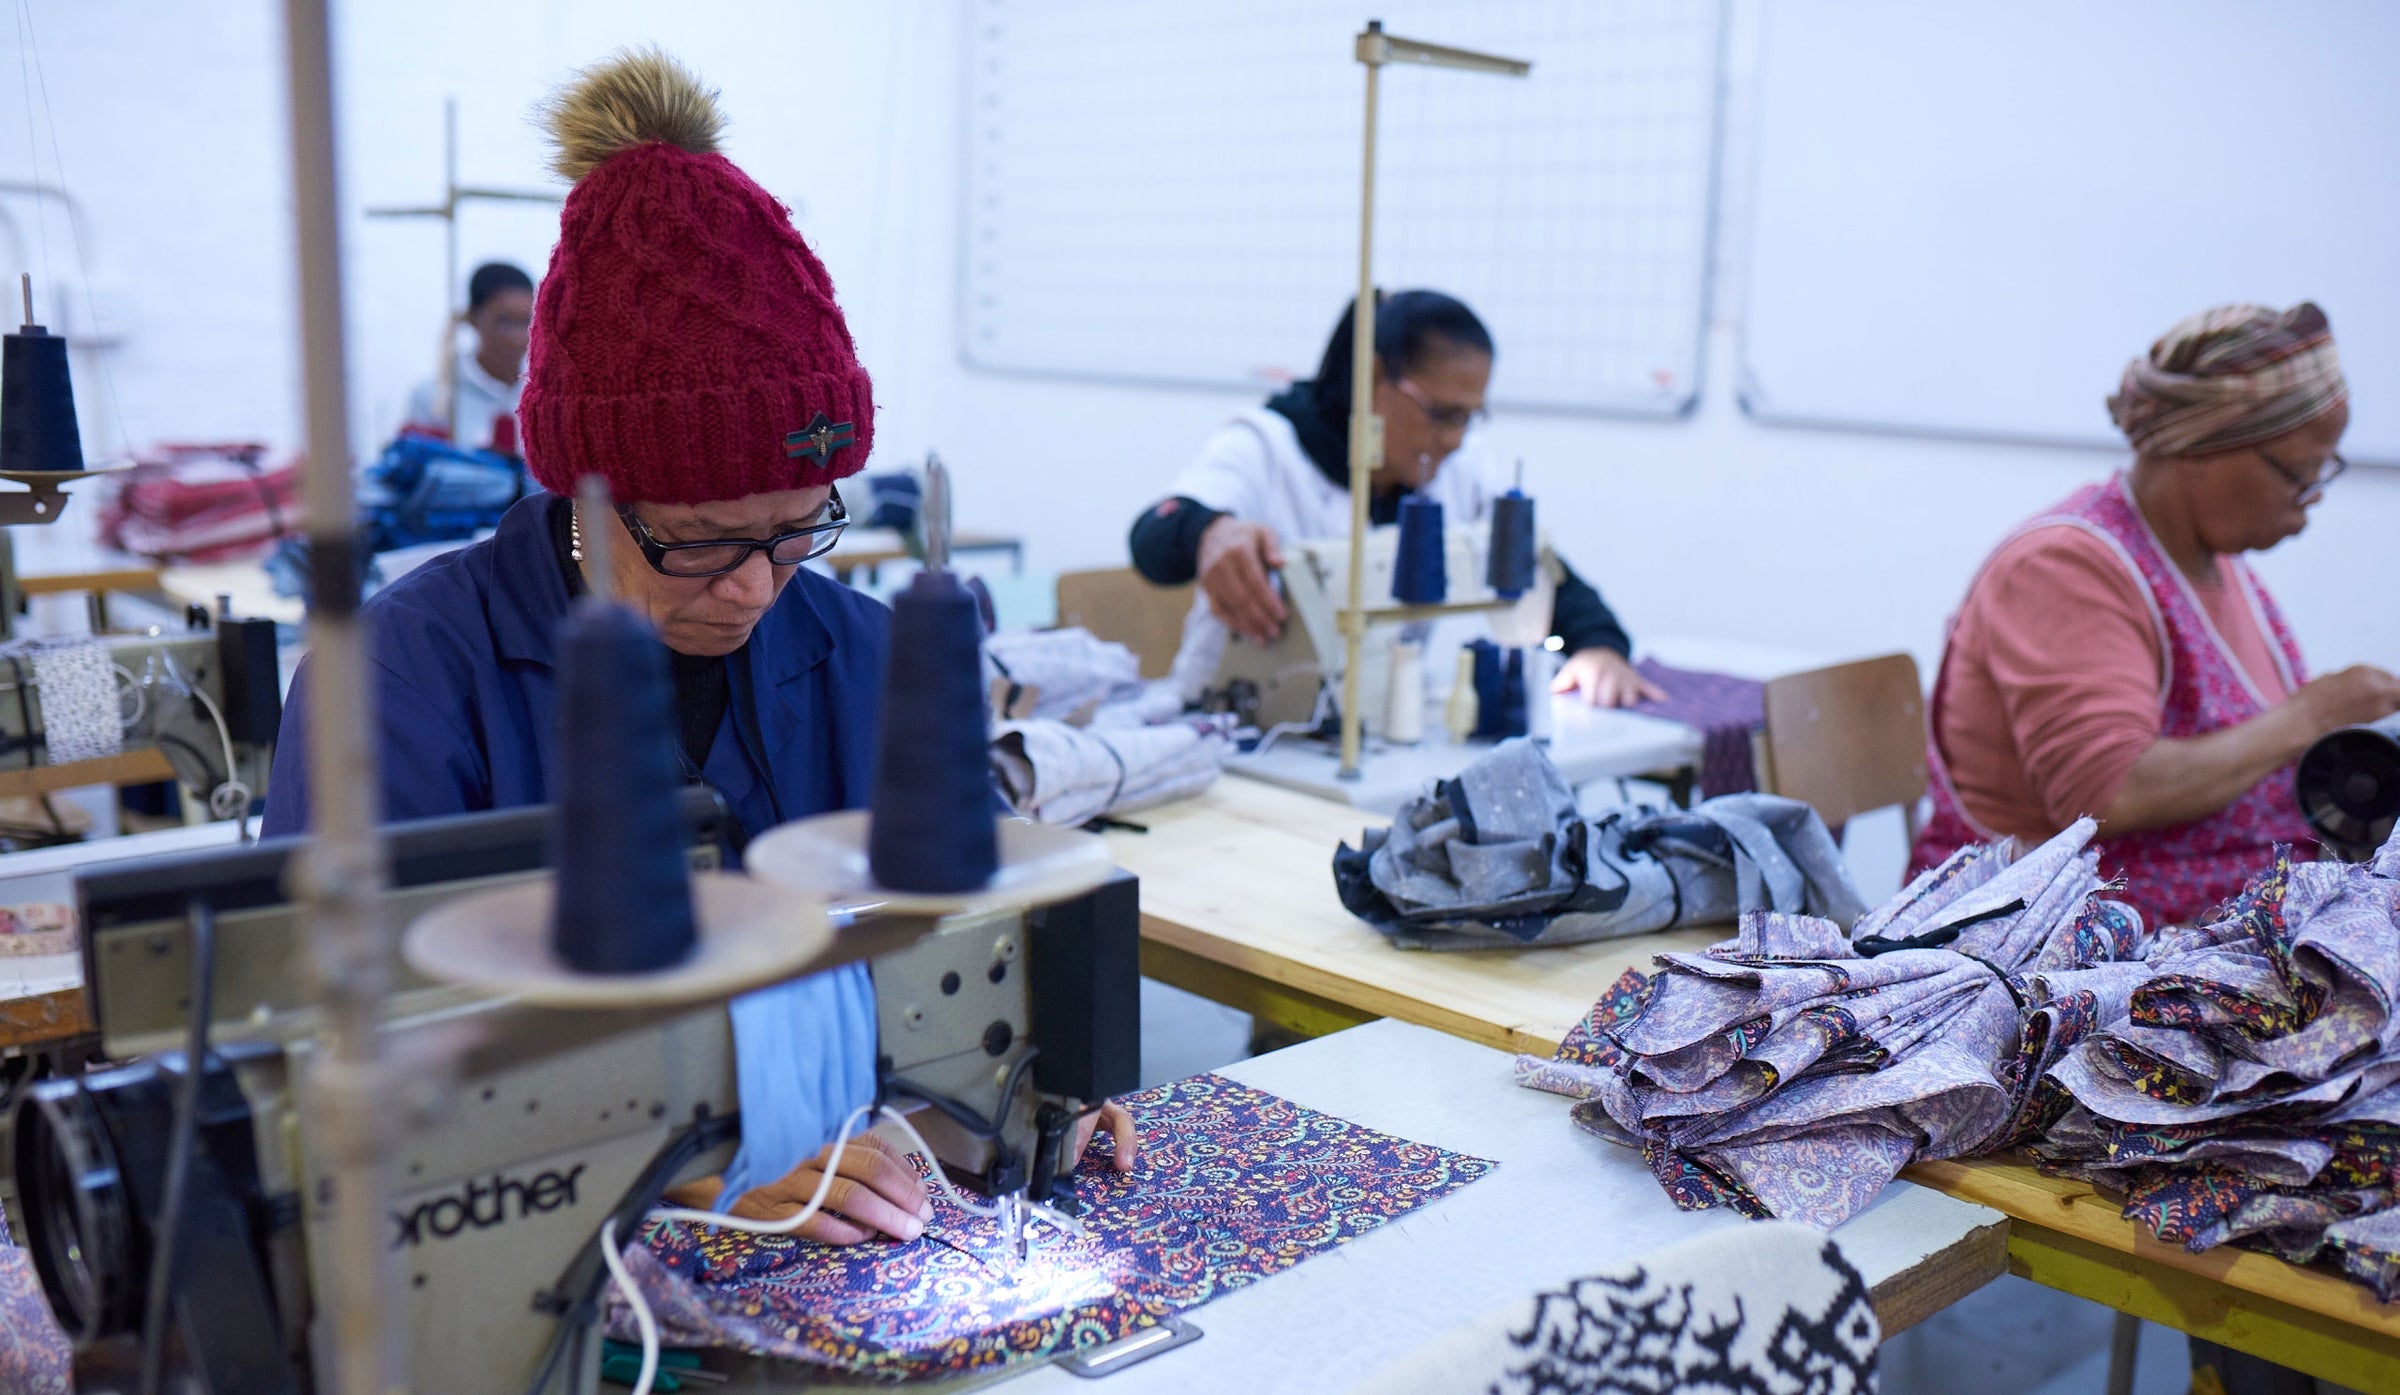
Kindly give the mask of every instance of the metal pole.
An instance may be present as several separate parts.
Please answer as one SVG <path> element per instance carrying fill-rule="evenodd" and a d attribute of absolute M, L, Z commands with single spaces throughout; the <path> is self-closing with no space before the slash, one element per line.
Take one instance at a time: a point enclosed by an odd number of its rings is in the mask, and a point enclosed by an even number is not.
<path fill-rule="evenodd" d="M 399 1352 L 385 1323 L 388 1255 L 377 1134 L 377 1010 L 388 987 L 388 947 L 380 912 L 385 858 L 374 820 L 380 785 L 373 747 L 373 703 L 358 620 L 357 545 L 349 455 L 341 268 L 328 0 L 285 0 L 294 195 L 308 451 L 305 494 L 311 551 L 309 785 L 313 832 L 299 871 L 308 933 L 304 967 L 325 1023 L 324 1048 L 305 1075 L 312 1165 L 327 1196 L 329 1280 L 322 1302 L 332 1349 L 325 1364 L 340 1395 L 386 1395 L 401 1388 Z"/>
<path fill-rule="evenodd" d="M 1372 265 L 1380 56 L 1369 56 L 1367 38 L 1380 32 L 1380 23 L 1370 21 L 1368 35 L 1362 35 L 1360 56 L 1366 67 L 1365 108 L 1358 288 L 1353 313 L 1352 405 L 1349 430 L 1351 531 L 1349 540 L 1347 606 L 1341 617 L 1344 648 L 1339 779 L 1358 779 L 1363 738 L 1361 671 L 1365 629 L 1364 554 L 1368 530 L 1371 475 L 1381 456 L 1382 422 L 1373 410 L 1375 305 Z"/>
<path fill-rule="evenodd" d="M 459 301 L 457 204 L 459 195 L 456 140 L 456 98 L 445 97 L 444 146 L 445 167 L 443 212 L 445 236 L 445 274 L 443 296 L 445 316 L 441 363 L 437 366 L 444 391 L 444 418 L 454 444 L 463 445 L 458 439 L 457 404 L 458 390 L 456 357 L 458 321 L 461 313 Z"/>

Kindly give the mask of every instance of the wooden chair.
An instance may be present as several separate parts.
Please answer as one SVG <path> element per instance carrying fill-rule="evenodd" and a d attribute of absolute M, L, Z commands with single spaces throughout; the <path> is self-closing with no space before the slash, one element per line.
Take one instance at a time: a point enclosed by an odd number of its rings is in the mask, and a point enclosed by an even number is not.
<path fill-rule="evenodd" d="M 1908 837 L 1913 841 L 1917 827 L 1917 805 L 1927 788 L 1927 717 L 1918 668 L 1910 654 L 1897 653 L 1777 678 L 1765 684 L 1765 788 L 1813 805 L 1829 827 L 1839 830 L 1859 814 L 1900 804 Z"/>
<path fill-rule="evenodd" d="M 1138 656 L 1141 674 L 1145 679 L 1166 676 L 1180 646 L 1184 624 L 1195 597 L 1195 588 L 1189 584 L 1172 588 L 1155 586 L 1130 567 L 1061 573 L 1056 583 L 1057 622 L 1061 627 L 1080 626 L 1101 639 L 1124 644 Z"/>

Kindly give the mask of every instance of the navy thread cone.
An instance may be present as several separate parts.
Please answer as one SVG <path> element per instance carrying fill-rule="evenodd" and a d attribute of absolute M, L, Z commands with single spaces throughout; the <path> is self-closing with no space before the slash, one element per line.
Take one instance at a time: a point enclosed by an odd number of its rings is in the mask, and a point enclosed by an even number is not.
<path fill-rule="evenodd" d="M 1504 670 L 1501 682 L 1501 709 L 1498 735 L 1504 738 L 1529 735 L 1528 708 L 1529 704 L 1525 650 L 1512 647 L 1506 651 Z"/>
<path fill-rule="evenodd" d="M 1393 574 L 1393 598 L 1405 605 L 1438 604 L 1446 599 L 1446 546 L 1442 504 L 1430 499 L 1412 495 L 1402 498 L 1399 509 L 1399 535 Z"/>
<path fill-rule="evenodd" d="M 1503 734 L 1504 671 L 1500 648 L 1494 640 L 1478 638 L 1470 642 L 1469 647 L 1473 654 L 1473 684 L 1477 699 L 1478 719 L 1473 735 L 1478 738 L 1489 738 Z"/>
<path fill-rule="evenodd" d="M 49 334 L 37 325 L 29 325 L 0 339 L 0 470 L 15 472 L 64 472 L 84 470 L 65 338 Z"/>
<path fill-rule="evenodd" d="M 877 883 L 894 891 L 942 895 L 978 889 L 988 883 L 998 866 L 995 798 L 989 773 L 988 700 L 982 684 L 980 615 L 974 597 L 947 571 L 928 569 L 894 599 L 868 846 L 870 872 Z"/>
<path fill-rule="evenodd" d="M 1526 679 L 1523 650 L 1504 649 L 1491 639 L 1476 639 L 1469 644 L 1474 656 L 1474 686 L 1478 700 L 1478 722 L 1473 735 L 1479 738 L 1502 739 L 1529 734 Z"/>
<path fill-rule="evenodd" d="M 1533 587 L 1537 558 L 1534 501 L 1515 488 L 1493 500 L 1490 543 L 1487 567 L 1487 584 L 1501 598 L 1515 600 Z"/>
<path fill-rule="evenodd" d="M 647 622 L 622 607 L 586 596 L 571 612 L 561 632 L 556 812 L 551 837 L 557 888 L 550 943 L 556 956 L 580 973 L 615 974 L 654 972 L 685 961 L 698 941 L 677 793 L 682 778 L 673 743 L 677 726 L 664 650 Z"/>

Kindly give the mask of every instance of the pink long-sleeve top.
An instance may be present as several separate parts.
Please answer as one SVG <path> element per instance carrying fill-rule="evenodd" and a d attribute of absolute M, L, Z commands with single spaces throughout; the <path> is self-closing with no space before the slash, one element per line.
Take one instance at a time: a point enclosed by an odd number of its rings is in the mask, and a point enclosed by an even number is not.
<path fill-rule="evenodd" d="M 2160 735 L 2165 656 L 2145 586 L 2102 540 L 2075 526 L 2050 526 L 2029 531 L 1996 551 L 1962 606 L 1943 659 L 1936 737 L 1965 813 L 1989 831 L 2036 840 L 2047 838 L 2084 813 L 2098 814 L 2114 799 L 2134 762 Z M 2265 634 L 2234 576 L 2231 558 L 2218 557 L 2213 583 L 2192 587 L 2209 619 L 2261 693 L 2277 702 L 2290 693 Z"/>

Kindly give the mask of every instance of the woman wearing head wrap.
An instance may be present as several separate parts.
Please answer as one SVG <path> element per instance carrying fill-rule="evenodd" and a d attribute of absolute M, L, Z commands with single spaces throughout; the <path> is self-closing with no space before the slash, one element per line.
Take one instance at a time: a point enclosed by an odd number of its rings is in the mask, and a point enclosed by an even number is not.
<path fill-rule="evenodd" d="M 624 55 L 582 73 L 546 109 L 559 173 L 574 181 L 534 311 L 521 413 L 526 466 L 545 491 L 513 505 L 491 538 L 424 564 L 366 604 L 385 817 L 406 819 L 544 803 L 556 756 L 558 632 L 583 583 L 581 539 L 567 498 L 586 475 L 606 480 L 624 533 L 608 551 L 615 595 L 648 619 L 669 652 L 685 775 L 719 791 L 749 836 L 809 814 L 863 806 L 869 793 L 889 616 L 881 605 L 799 565 L 831 548 L 848 518 L 835 484 L 865 467 L 874 434 L 872 391 L 827 274 L 778 201 L 719 152 L 716 95 L 655 50 Z M 742 1147 L 722 1178 L 679 1190 L 678 1199 L 764 1218 L 792 1214 L 814 1190 L 839 1121 L 875 1096 L 875 1001 L 866 966 L 856 964 L 739 998 L 731 1006 L 743 1118 Z M 931 1212 L 914 1170 L 870 1137 L 843 1152 L 827 1206 L 800 1233 L 839 1244 L 881 1234 L 914 1240 Z M 303 663 L 286 707 L 264 827 L 271 834 L 306 829 L 308 669 Z M 1131 1129 L 1113 1105 L 1120 1165 L 1130 1167 Z"/>
<path fill-rule="evenodd" d="M 2283 312 L 2249 304 L 2218 307 L 2180 322 L 2128 367 L 2108 406 L 2136 454 L 2129 471 L 2082 489 L 2013 532 L 1984 563 L 1953 622 L 1931 704 L 1929 756 L 1934 813 L 1915 844 L 1913 864 L 1930 865 L 1964 843 L 2006 835 L 2042 840 L 2087 812 L 2101 819 L 2103 871 L 2128 878 L 2128 897 L 2157 923 L 2198 918 L 2266 864 L 2272 844 L 2308 842 L 2288 767 L 2321 734 L 2400 711 L 2400 679 L 2363 665 L 2308 681 L 2300 653 L 2273 602 L 2240 556 L 2294 536 L 2345 465 L 2336 448 L 2348 421 L 2347 390 L 2325 315 L 2308 302 Z"/>

